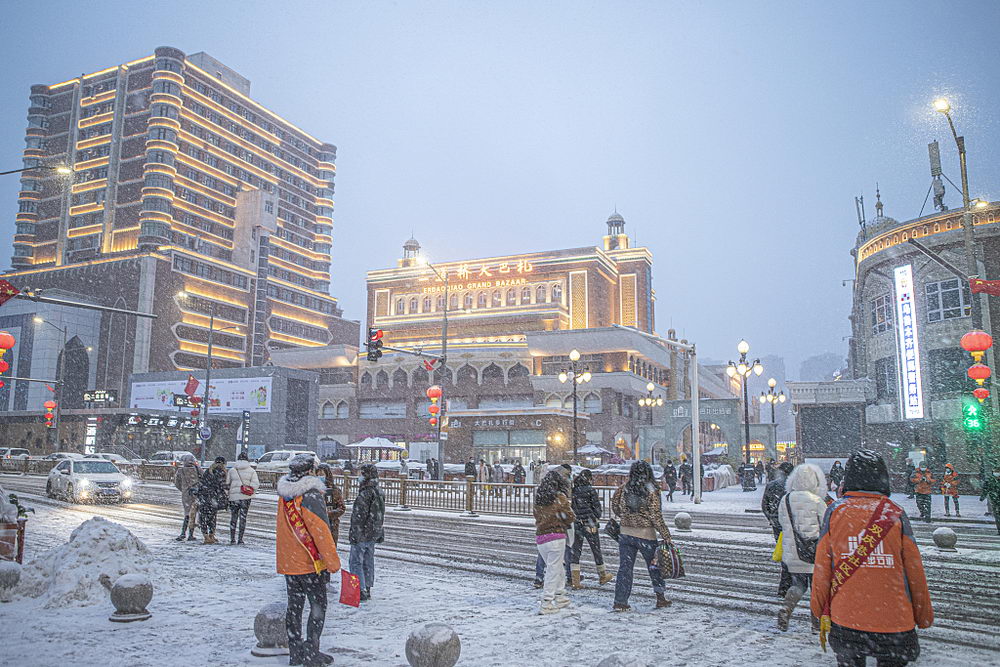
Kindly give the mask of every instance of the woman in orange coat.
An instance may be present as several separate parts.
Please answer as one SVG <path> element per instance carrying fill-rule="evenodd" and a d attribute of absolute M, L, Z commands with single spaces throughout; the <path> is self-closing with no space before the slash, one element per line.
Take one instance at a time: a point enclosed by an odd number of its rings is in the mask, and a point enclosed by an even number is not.
<path fill-rule="evenodd" d="M 818 617 L 827 616 L 832 622 L 829 639 L 840 666 L 864 665 L 867 656 L 875 657 L 880 665 L 905 665 L 919 656 L 919 645 L 915 627 L 928 628 L 933 622 L 933 610 L 920 555 L 905 511 L 889 499 L 889 476 L 884 460 L 873 450 L 858 450 L 848 459 L 843 484 L 844 495 L 830 506 L 825 517 L 816 551 L 811 604 L 812 613 Z M 836 582 L 839 587 L 834 594 L 832 587 Z M 877 518 L 878 524 L 866 530 Z"/>
<path fill-rule="evenodd" d="M 959 479 L 953 465 L 949 463 L 945 465 L 945 473 L 942 478 L 940 485 L 944 500 L 946 516 L 950 516 L 949 498 L 954 502 L 956 517 L 961 517 L 959 503 Z"/>

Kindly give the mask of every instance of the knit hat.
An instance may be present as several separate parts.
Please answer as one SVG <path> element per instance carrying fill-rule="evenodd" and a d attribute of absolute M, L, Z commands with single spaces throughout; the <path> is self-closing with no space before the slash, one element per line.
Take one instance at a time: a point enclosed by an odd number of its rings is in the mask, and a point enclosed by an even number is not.
<path fill-rule="evenodd" d="M 359 471 L 361 476 L 366 480 L 376 479 L 378 476 L 378 468 L 373 464 L 370 463 L 362 465 Z"/>
<path fill-rule="evenodd" d="M 214 463 L 219 463 L 224 464 L 227 462 L 224 456 L 219 456 L 214 459 Z"/>
<path fill-rule="evenodd" d="M 289 463 L 289 470 L 291 475 L 300 477 L 312 470 L 315 464 L 314 457 L 309 454 L 301 453 L 294 456 Z"/>
<path fill-rule="evenodd" d="M 890 488 L 889 475 L 885 461 L 877 452 L 867 449 L 863 449 L 853 452 L 847 462 L 843 484 L 843 491 L 864 491 L 882 494 L 888 496 L 891 492 Z"/>

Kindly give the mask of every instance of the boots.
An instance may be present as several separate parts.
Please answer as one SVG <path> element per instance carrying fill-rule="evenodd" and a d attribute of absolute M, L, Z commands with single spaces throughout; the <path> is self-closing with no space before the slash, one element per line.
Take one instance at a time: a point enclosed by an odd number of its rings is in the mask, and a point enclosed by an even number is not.
<path fill-rule="evenodd" d="M 186 535 L 188 528 L 189 521 L 189 517 L 185 516 L 184 521 L 183 519 L 182 529 L 179 536 L 174 540 L 180 542 L 185 540 Z"/>
<path fill-rule="evenodd" d="M 603 585 L 613 580 L 615 575 L 608 573 L 605 565 L 602 564 L 597 566 L 598 573 L 599 577 L 599 584 Z"/>
<path fill-rule="evenodd" d="M 658 592 L 656 595 L 656 604 L 655 606 L 657 609 L 664 608 L 671 606 L 672 602 L 665 597 L 664 593 Z"/>
<path fill-rule="evenodd" d="M 777 626 L 783 632 L 787 631 L 791 614 L 803 594 L 795 589 L 790 589 L 785 595 L 784 601 L 778 613 Z"/>
<path fill-rule="evenodd" d="M 579 590 L 583 588 L 581 581 L 581 572 L 579 564 L 571 565 L 571 583 L 570 587 L 574 590 Z"/>

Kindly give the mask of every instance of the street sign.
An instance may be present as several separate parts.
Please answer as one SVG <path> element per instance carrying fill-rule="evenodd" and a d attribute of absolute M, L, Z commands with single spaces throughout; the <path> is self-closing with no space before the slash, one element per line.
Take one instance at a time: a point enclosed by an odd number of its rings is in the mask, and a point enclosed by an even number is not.
<path fill-rule="evenodd" d="M 249 444 L 250 436 L 250 425 L 251 411 L 243 411 L 242 414 L 241 435 L 240 442 L 244 446 Z"/>
<path fill-rule="evenodd" d="M 88 390 L 83 392 L 83 401 L 89 403 L 101 403 L 105 404 L 118 402 L 118 395 L 117 390 L 96 390 Z"/>
<path fill-rule="evenodd" d="M 448 435 L 447 431 L 442 431 L 440 434 L 440 440 L 443 441 L 447 441 L 448 439 Z"/>
<path fill-rule="evenodd" d="M 211 427 L 206 425 L 199 429 L 199 435 L 202 440 L 209 440 L 212 436 L 212 431 Z"/>

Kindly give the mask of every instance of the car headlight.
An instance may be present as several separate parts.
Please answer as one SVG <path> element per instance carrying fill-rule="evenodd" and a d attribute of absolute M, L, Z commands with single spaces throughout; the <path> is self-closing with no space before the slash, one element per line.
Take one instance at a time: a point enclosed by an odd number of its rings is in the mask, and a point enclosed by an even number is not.
<path fill-rule="evenodd" d="M 79 488 L 84 489 L 88 488 L 91 484 L 90 480 L 86 478 L 81 478 L 78 480 L 78 484 Z"/>
<path fill-rule="evenodd" d="M 133 484 L 131 478 L 125 478 L 119 484 L 120 488 L 124 490 L 128 490 L 132 488 Z"/>

